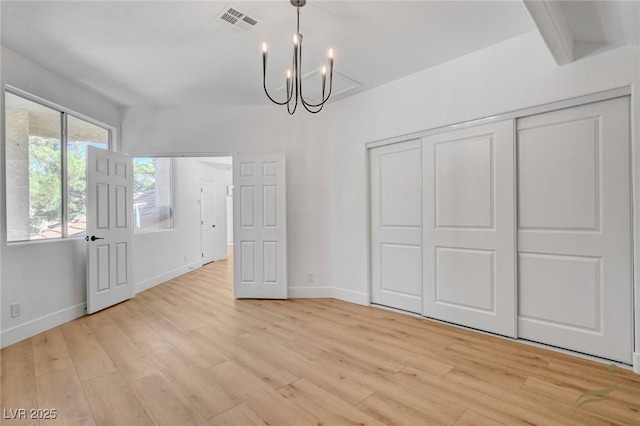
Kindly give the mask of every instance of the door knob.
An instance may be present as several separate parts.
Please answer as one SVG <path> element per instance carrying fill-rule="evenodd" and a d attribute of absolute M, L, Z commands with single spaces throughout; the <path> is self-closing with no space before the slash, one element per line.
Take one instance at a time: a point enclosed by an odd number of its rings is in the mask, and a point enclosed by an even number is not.
<path fill-rule="evenodd" d="M 217 226 L 215 224 L 211 226 L 214 228 Z"/>
<path fill-rule="evenodd" d="M 101 237 L 91 236 L 92 237 L 87 236 L 85 238 L 86 241 L 94 241 L 102 239 L 105 239 Z"/>

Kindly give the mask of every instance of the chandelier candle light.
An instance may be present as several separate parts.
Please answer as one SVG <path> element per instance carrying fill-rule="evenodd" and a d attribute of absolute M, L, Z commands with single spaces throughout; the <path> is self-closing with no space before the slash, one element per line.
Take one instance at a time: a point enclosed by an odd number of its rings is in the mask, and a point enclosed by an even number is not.
<path fill-rule="evenodd" d="M 293 37 L 294 48 L 293 53 L 292 68 L 286 71 L 286 101 L 282 102 L 275 101 L 269 93 L 266 86 L 266 73 L 268 52 L 266 43 L 262 44 L 263 52 L 263 84 L 264 90 L 268 98 L 277 105 L 286 105 L 289 114 L 293 115 L 297 108 L 299 100 L 306 110 L 311 113 L 319 113 L 331 95 L 332 87 L 333 65 L 333 49 L 329 49 L 329 90 L 325 99 L 327 69 L 326 65 L 322 67 L 322 94 L 320 103 L 315 104 L 305 101 L 303 94 L 302 79 L 301 73 L 302 67 L 302 48 L 303 36 L 300 32 L 300 8 L 306 4 L 306 0 L 290 0 L 291 4 L 297 9 L 297 30 Z"/>

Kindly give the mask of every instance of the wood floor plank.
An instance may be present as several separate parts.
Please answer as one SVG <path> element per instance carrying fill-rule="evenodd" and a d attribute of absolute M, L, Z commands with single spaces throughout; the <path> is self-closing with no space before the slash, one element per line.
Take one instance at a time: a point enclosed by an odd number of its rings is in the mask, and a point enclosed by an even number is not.
<path fill-rule="evenodd" d="M 176 324 L 181 331 L 186 332 L 205 326 L 205 324 L 188 314 L 187 312 L 179 310 L 165 301 L 157 298 L 149 301 L 150 306 L 164 317 Z"/>
<path fill-rule="evenodd" d="M 120 328 L 114 325 L 107 325 L 94 330 L 96 337 L 114 363 L 117 369 L 127 381 L 136 380 L 159 372 L 149 361 L 148 359 Z"/>
<path fill-rule="evenodd" d="M 370 388 L 383 393 L 387 396 L 407 406 L 425 412 L 440 423 L 450 424 L 461 415 L 464 410 L 464 406 L 450 401 L 434 393 L 425 393 L 420 390 L 405 386 L 405 383 L 394 379 L 395 375 L 382 370 L 377 370 L 366 367 L 351 359 L 339 356 L 321 347 L 315 346 L 313 342 L 306 344 L 303 341 L 299 350 L 320 355 L 331 367 L 343 376 L 359 383 L 363 383 Z M 434 374 L 433 378 L 440 378 Z"/>
<path fill-rule="evenodd" d="M 33 358 L 33 350 L 31 341 L 28 339 L 3 349 L 2 354 L 1 384 L 2 392 L 1 406 L 3 413 L 3 424 L 10 425 L 16 424 L 25 425 L 38 425 L 39 421 L 28 416 L 30 410 L 38 408 L 37 394 L 35 376 L 35 370 Z M 21 412 L 15 410 L 25 409 L 25 418 L 14 418 L 14 416 L 22 416 Z M 8 410 L 13 410 L 5 416 Z M 4 417 L 10 417 L 5 420 Z"/>
<path fill-rule="evenodd" d="M 233 362 L 226 362 L 210 369 L 216 381 L 224 386 L 237 398 L 242 401 L 261 418 L 271 425 L 295 425 L 300 426 L 321 424 L 317 418 L 283 396 L 256 377 Z"/>
<path fill-rule="evenodd" d="M 56 409 L 56 419 L 41 420 L 41 424 L 51 425 L 86 426 L 96 425 L 94 417 L 75 369 L 71 368 L 66 370 L 57 371 L 37 377 L 37 390 L 39 409 Z"/>
<path fill-rule="evenodd" d="M 347 403 L 308 380 L 303 378 L 280 389 L 279 392 L 287 398 L 292 400 L 306 410 L 322 420 L 324 424 L 333 425 L 366 425 L 383 426 L 382 422 L 366 414 L 362 411 L 352 405 Z"/>
<path fill-rule="evenodd" d="M 147 412 L 156 426 L 173 426 L 177 425 L 186 426 L 192 426 L 210 425 L 200 413 L 188 400 L 161 372 L 129 383 L 131 389 Z"/>
<path fill-rule="evenodd" d="M 502 423 L 496 421 L 481 415 L 470 410 L 466 410 L 458 420 L 454 424 L 454 426 L 507 426 Z"/>
<path fill-rule="evenodd" d="M 118 372 L 113 372 L 82 383 L 86 396 L 95 418 L 97 425 L 102 426 L 129 426 L 133 425 L 144 426 L 154 425 L 142 406 Z"/>
<path fill-rule="evenodd" d="M 96 377 L 117 371 L 115 365 L 98 341 L 90 327 L 80 319 L 72 321 L 61 326 L 60 328 L 74 365 L 79 377 L 81 381 L 89 380 Z"/>
<path fill-rule="evenodd" d="M 154 352 L 150 354 L 151 359 L 165 375 L 200 412 L 205 418 L 209 419 L 239 404 L 239 400 L 229 394 L 213 377 L 210 371 L 201 369 L 186 356 L 175 350 L 170 350 Z"/>
<path fill-rule="evenodd" d="M 226 359 L 213 347 L 205 344 L 180 330 L 173 322 L 149 308 L 140 300 L 130 300 L 131 310 L 164 339 L 188 357 L 202 368 L 208 368 L 218 364 Z"/>
<path fill-rule="evenodd" d="M 246 426 L 270 426 L 254 412 L 244 404 L 240 404 L 209 420 L 212 426 L 237 426 L 241 425 Z"/>
<path fill-rule="evenodd" d="M 59 328 L 55 328 L 39 334 L 31 338 L 31 342 L 33 347 L 33 356 L 36 376 L 40 376 L 46 374 L 57 371 L 65 370 L 74 366 L 62 334 Z"/>
<path fill-rule="evenodd" d="M 533 394 L 535 399 L 545 401 L 545 405 L 554 406 L 561 403 L 573 410 L 577 411 L 585 421 L 590 414 L 596 415 L 603 419 L 607 419 L 620 424 L 640 424 L 640 411 L 636 408 L 623 403 L 616 399 L 616 393 L 621 392 L 617 387 L 613 389 L 613 382 L 608 389 L 611 389 L 611 393 L 606 395 L 596 403 L 588 403 L 578 408 L 578 399 L 583 393 L 583 391 L 556 385 L 535 377 L 529 377 L 523 386 L 523 390 L 528 392 L 528 394 Z"/>
<path fill-rule="evenodd" d="M 400 382 L 441 395 L 482 415 L 506 424 L 518 424 L 555 425 L 559 423 L 565 425 L 584 425 L 584 421 L 578 417 L 572 416 L 568 407 L 561 408 L 542 405 L 533 399 L 533 395 L 517 395 L 513 389 L 503 389 L 498 386 L 489 384 L 468 374 L 454 370 L 450 372 L 443 378 L 436 378 L 426 375 L 418 370 L 408 367 L 394 377 Z"/>
<path fill-rule="evenodd" d="M 114 322 L 135 343 L 146 341 L 161 339 L 160 335 L 154 332 L 150 327 L 137 317 L 127 308 L 126 302 L 107 309 L 107 312 Z"/>
<path fill-rule="evenodd" d="M 357 405 L 363 412 L 379 420 L 380 422 L 391 425 L 405 425 L 409 426 L 422 425 L 446 425 L 445 423 L 441 423 L 424 413 L 407 406 L 398 401 L 388 397 L 380 393 L 376 393 L 371 396 Z"/>
<path fill-rule="evenodd" d="M 246 335 L 239 338 L 246 341 L 245 347 L 250 351 L 262 354 L 272 364 L 284 366 L 296 376 L 307 379 L 352 405 L 356 404 L 375 392 L 371 387 L 363 384 L 334 370 L 331 365 L 320 361 L 313 361 L 296 352 L 296 346 L 286 347 L 279 344 L 275 350 L 264 341 L 263 336 Z"/>

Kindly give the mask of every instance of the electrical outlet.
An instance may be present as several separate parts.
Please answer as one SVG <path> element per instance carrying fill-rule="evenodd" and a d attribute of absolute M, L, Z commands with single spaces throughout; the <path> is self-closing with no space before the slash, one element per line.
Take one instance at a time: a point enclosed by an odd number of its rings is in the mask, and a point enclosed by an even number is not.
<path fill-rule="evenodd" d="M 307 281 L 311 283 L 314 282 L 315 278 L 315 273 L 313 272 L 308 272 L 307 277 Z"/>
<path fill-rule="evenodd" d="M 16 318 L 20 316 L 20 302 L 11 304 L 11 318 Z"/>

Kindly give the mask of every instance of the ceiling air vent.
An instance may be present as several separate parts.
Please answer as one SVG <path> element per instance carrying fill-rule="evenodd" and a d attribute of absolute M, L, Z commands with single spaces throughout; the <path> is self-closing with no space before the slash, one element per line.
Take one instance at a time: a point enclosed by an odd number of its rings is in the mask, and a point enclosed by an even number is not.
<path fill-rule="evenodd" d="M 226 6 L 218 15 L 218 21 L 227 26 L 231 26 L 236 30 L 243 33 L 248 31 L 254 27 L 258 22 L 257 20 L 249 16 L 245 12 L 241 11 L 234 7 Z"/>

